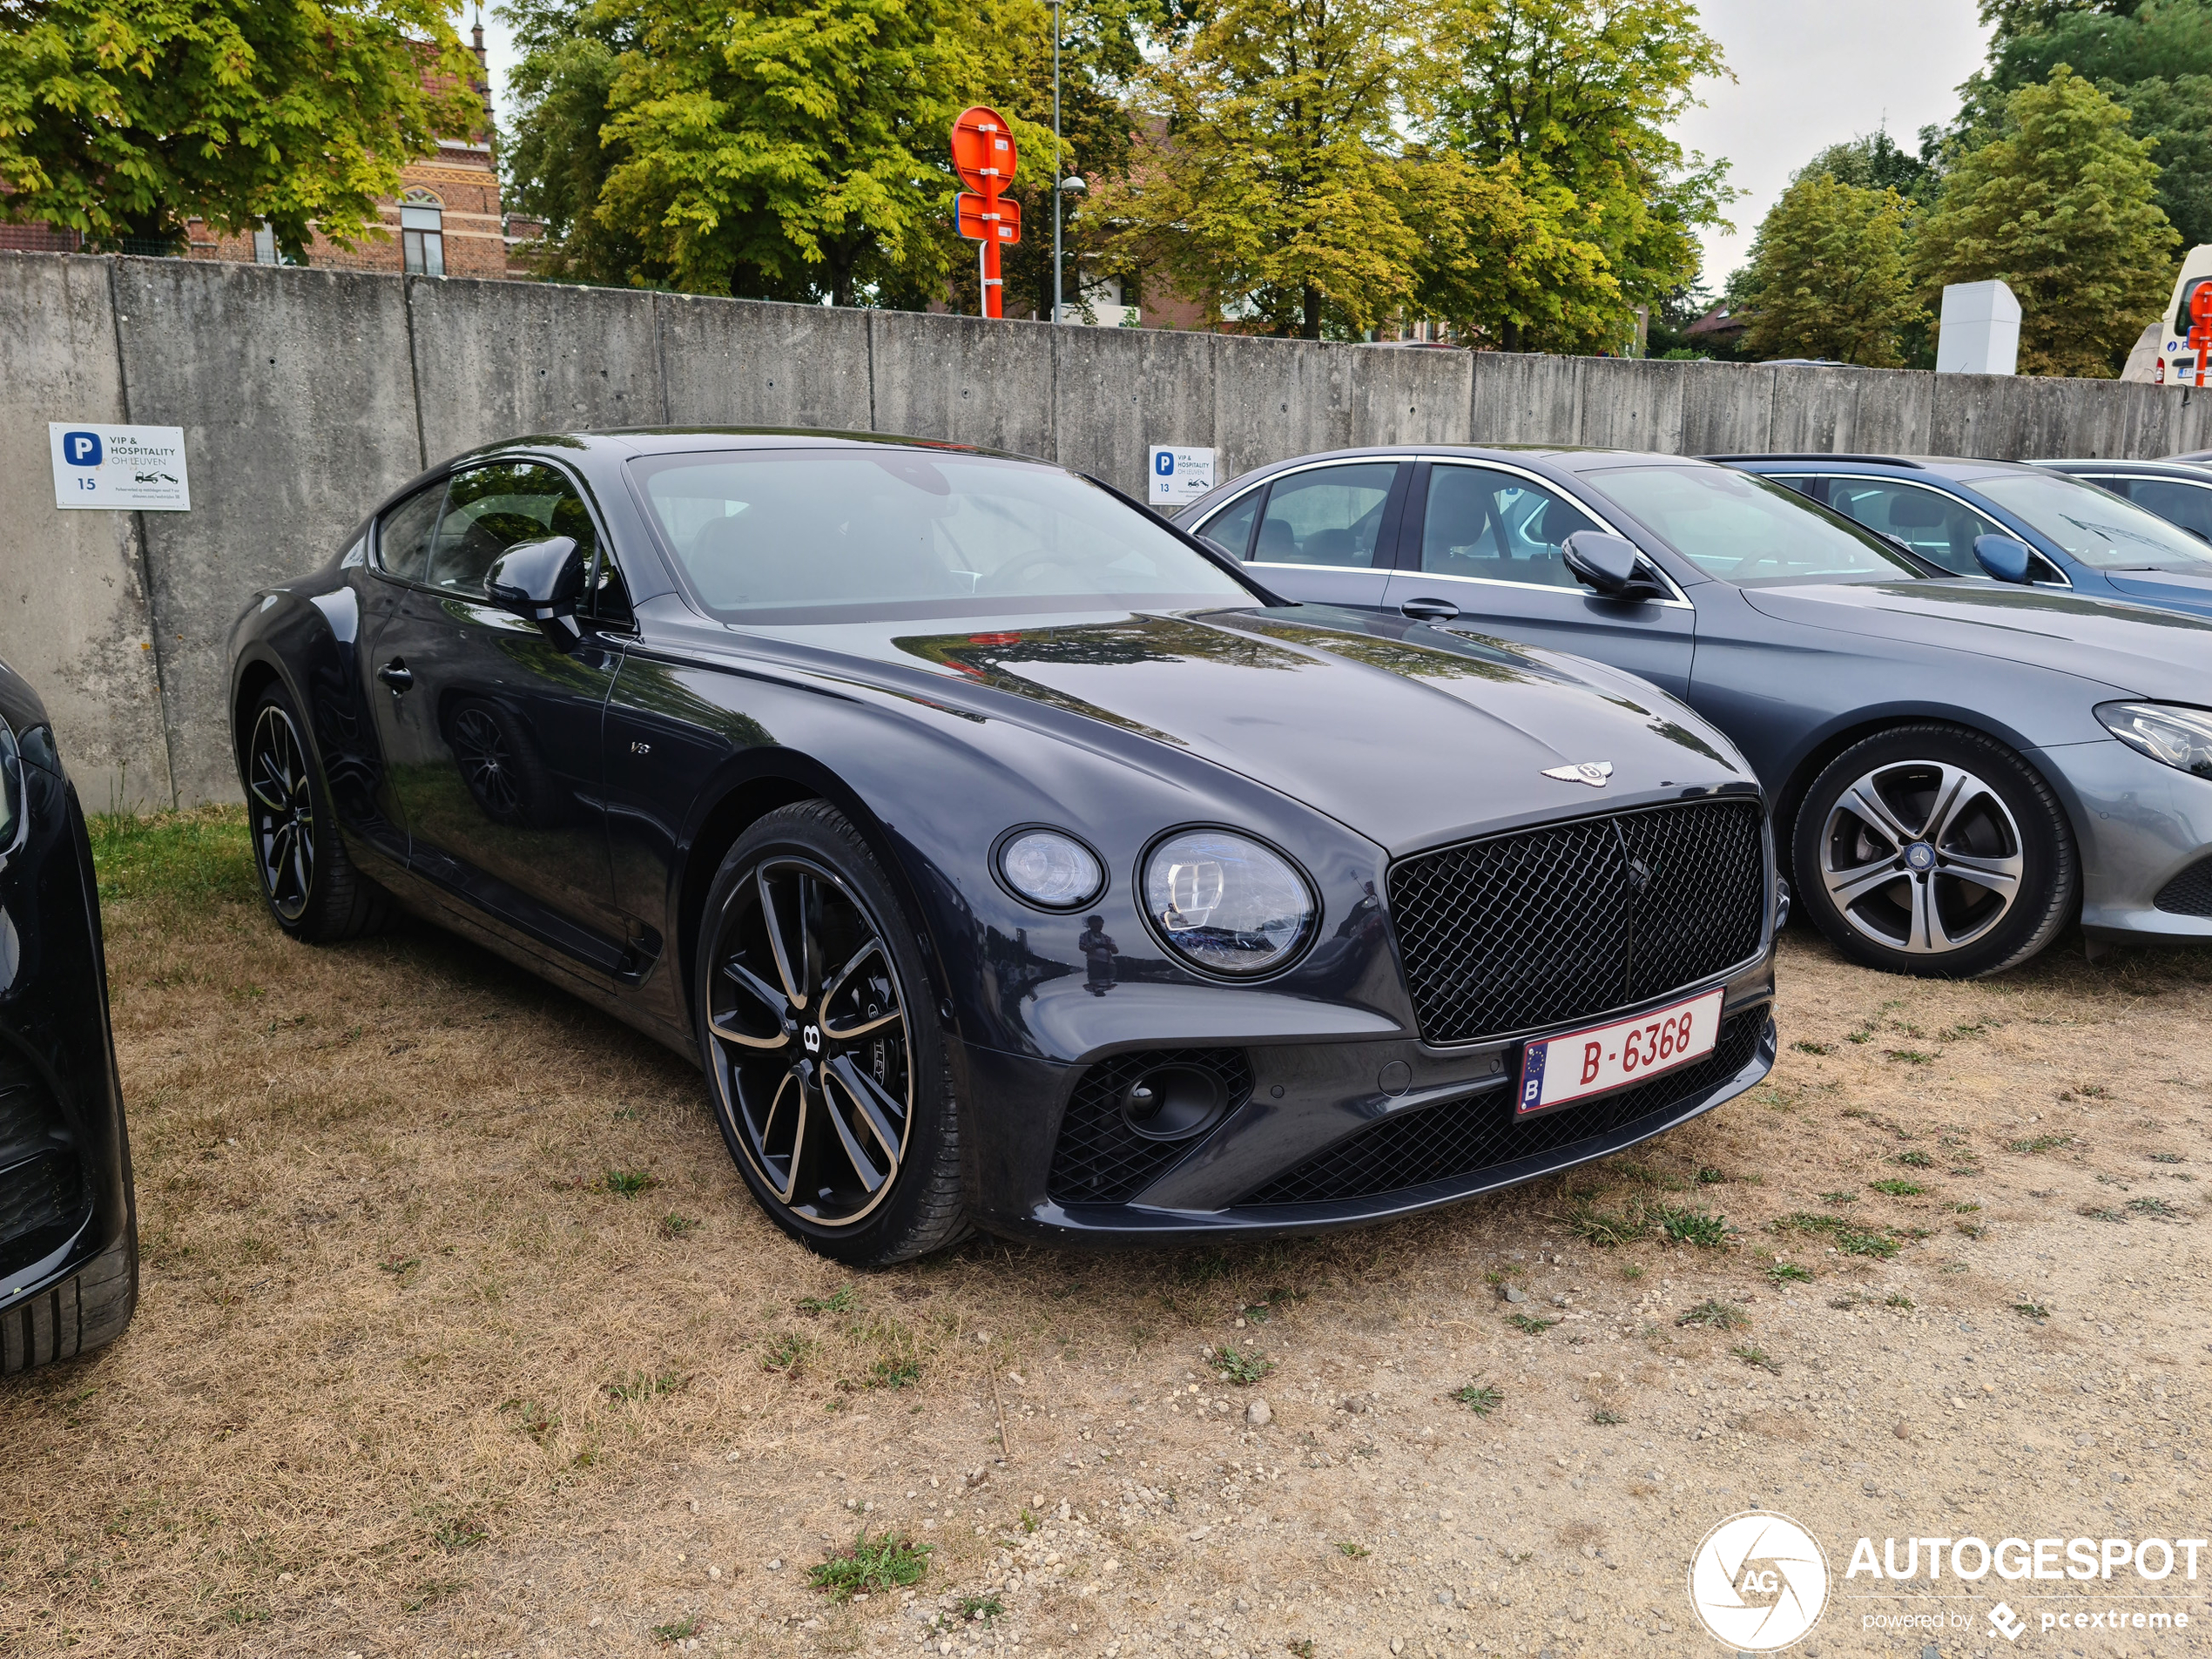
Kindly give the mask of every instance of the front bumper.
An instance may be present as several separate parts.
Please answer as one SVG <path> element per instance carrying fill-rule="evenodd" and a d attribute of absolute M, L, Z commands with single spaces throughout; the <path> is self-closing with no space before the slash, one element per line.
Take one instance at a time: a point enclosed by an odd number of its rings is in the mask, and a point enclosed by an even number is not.
<path fill-rule="evenodd" d="M 2175 880 L 2212 857 L 2212 781 L 2161 765 L 2114 738 L 2033 751 L 2030 758 L 2061 795 L 2076 831 L 2082 870 L 2081 927 L 2091 937 L 2185 941 L 2212 940 L 2212 914 L 2196 914 L 2160 906 L 2188 901 L 2175 897 Z"/>
<path fill-rule="evenodd" d="M 1418 1213 L 1609 1155 L 1701 1115 L 1758 1082 L 1776 1061 L 1771 943 L 1758 958 L 1717 981 L 1676 988 L 1642 1006 L 1654 1009 L 1720 983 L 1725 988 L 1722 1047 L 1713 1057 L 1646 1083 L 1515 1123 L 1511 1096 L 1525 1038 L 1440 1049 L 1413 1038 L 1251 1042 L 1238 1051 L 1249 1067 L 1249 1096 L 1120 1202 L 1064 1201 L 1053 1196 L 1055 1152 L 1085 1073 L 1144 1044 L 1126 1042 L 1073 1066 L 962 1045 L 961 1053 L 974 1215 L 991 1231 L 1062 1243 L 1123 1244 L 1306 1232 Z M 1161 1049 L 1181 1049 L 1190 1038 L 1164 1033 Z"/>
<path fill-rule="evenodd" d="M 28 825 L 24 842 L 0 864 L 0 1315 L 70 1278 L 124 1238 L 131 1224 L 131 1188 L 124 1116 L 112 1049 L 94 873 L 84 823 L 72 789 L 55 772 L 24 766 Z"/>

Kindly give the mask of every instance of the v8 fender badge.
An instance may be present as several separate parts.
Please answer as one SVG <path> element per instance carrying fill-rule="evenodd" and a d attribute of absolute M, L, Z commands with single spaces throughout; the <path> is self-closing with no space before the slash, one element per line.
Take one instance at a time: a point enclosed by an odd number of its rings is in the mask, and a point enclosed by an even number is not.
<path fill-rule="evenodd" d="M 1561 781 L 1582 783 L 1601 789 L 1606 786 L 1615 770 L 1610 761 L 1579 762 L 1543 771 L 1541 775 Z"/>

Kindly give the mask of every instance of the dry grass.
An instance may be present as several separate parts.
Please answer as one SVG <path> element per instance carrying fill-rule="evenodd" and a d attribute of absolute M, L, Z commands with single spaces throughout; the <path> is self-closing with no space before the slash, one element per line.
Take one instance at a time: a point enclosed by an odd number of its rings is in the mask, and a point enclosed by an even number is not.
<path fill-rule="evenodd" d="M 1690 1439 L 1593 1511 L 1537 1442 L 1632 1448 L 1658 1431 L 1679 1359 L 1786 1389 L 1800 1372 L 1768 1276 L 1778 1255 L 1812 1268 L 1803 1305 L 1860 1298 L 1831 1319 L 2002 1318 L 2006 1339 L 2067 1352 L 2079 1299 L 2020 1266 L 2080 1234 L 2076 1204 L 2107 1204 L 2139 1241 L 2202 1213 L 2197 1167 L 2212 954 L 2168 952 L 2092 968 L 2062 951 L 1996 984 L 1919 985 L 1858 973 L 1800 935 L 1784 950 L 1784 1062 L 1753 1096 L 1625 1159 L 1432 1219 L 1326 1239 L 1167 1255 L 1068 1255 L 980 1241 L 915 1267 L 858 1278 L 806 1255 L 759 1218 L 734 1174 L 685 1062 L 473 948 L 420 925 L 337 950 L 290 945 L 253 905 L 235 816 L 206 813 L 104 834 L 101 853 L 118 1041 L 132 1125 L 146 1268 L 138 1324 L 112 1350 L 0 1392 L 0 1622 L 20 1653 L 643 1651 L 687 1619 L 715 1650 L 846 1651 L 895 1641 L 883 1600 L 833 1608 L 795 1581 L 867 1524 L 936 1543 L 924 1591 L 1004 1582 L 1022 1509 L 1065 1498 L 1115 1532 L 1115 1591 L 1015 1574 L 1025 1642 L 1096 1653 L 1095 1623 L 1213 1597 L 1305 1598 L 1269 1645 L 1326 1629 L 1388 1631 L 1374 1563 L 1335 1553 L 1335 1538 L 1385 1547 L 1386 1487 L 1443 1486 L 1446 1447 L 1527 1435 L 1530 1475 L 1466 1464 L 1461 1486 L 1545 1475 L 1530 1550 L 1595 1550 L 1609 1528 L 1700 1531 L 1712 1518 L 1676 1509 Z M 1254 1562 L 1184 1537 L 1186 1520 L 1132 1521 L 1122 1483 L 1232 1481 L 1266 1461 L 1274 1525 L 1316 1527 L 1311 1555 Z M 1576 1206 L 1724 1213 L 1735 1240 L 1705 1250 L 1647 1237 L 1592 1249 L 1568 1230 Z M 1197 1351 L 1226 1340 L 1273 1359 L 1277 1372 L 1203 1425 L 1162 1406 L 1169 1389 L 1219 1393 Z M 1529 1338 L 1507 1330 L 1492 1283 L 1510 1274 L 1576 1294 L 1577 1321 Z M 1777 1458 L 1812 1457 L 1811 1420 L 1772 1406 L 1731 1420 Z M 1834 1252 L 1833 1233 L 1772 1231 L 1794 1214 L 1831 1214 L 1900 1244 L 1898 1261 Z M 1712 1297 L 1750 1306 L 1752 1334 L 1676 1325 L 1675 1314 Z M 1473 1377 L 1501 1386 L 1506 1404 L 1484 1420 L 1448 1398 Z M 1275 1400 L 1275 1426 L 1247 1433 L 1240 1413 L 1250 1392 Z M 2049 1325 L 2009 1311 L 2030 1296 L 2066 1305 Z M 1561 1627 L 1561 1652 L 1607 1650 L 1581 1623 Z M 1385 1401 L 1392 1416 L 1332 1409 L 1353 1388 Z M 1750 1341 L 1779 1370 L 1755 1372 L 1727 1350 Z M 1660 1550 L 1648 1601 L 1679 1576 Z M 2175 1317 L 2212 1311 L 2195 1283 Z"/>

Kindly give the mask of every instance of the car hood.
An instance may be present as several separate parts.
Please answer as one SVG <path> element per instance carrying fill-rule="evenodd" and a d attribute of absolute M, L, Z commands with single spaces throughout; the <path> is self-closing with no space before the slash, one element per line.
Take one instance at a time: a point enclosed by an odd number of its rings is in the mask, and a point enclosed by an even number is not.
<path fill-rule="evenodd" d="M 1751 769 L 1716 730 L 1646 683 L 1575 658 L 1555 658 L 1398 621 L 1315 605 L 1225 612 L 1136 613 L 1015 627 L 1001 619 L 975 629 L 839 628 L 838 650 L 900 667 L 924 666 L 974 693 L 1021 699 L 1047 725 L 1071 717 L 1202 758 L 1324 812 L 1395 853 L 1492 826 L 1588 811 L 1612 801 L 1753 784 Z M 1610 765 L 1603 786 L 1544 776 L 1546 771 L 1585 762 Z"/>
<path fill-rule="evenodd" d="M 2148 604 L 2182 606 L 2201 614 L 2212 614 L 2212 578 L 2178 571 L 2149 570 L 2112 570 L 2105 573 L 2115 591 Z"/>
<path fill-rule="evenodd" d="M 2013 661 L 2059 671 L 2141 696 L 2202 701 L 2212 668 L 2212 620 L 2128 604 L 2086 598 L 2062 591 L 1988 582 L 1923 581 L 1790 584 L 1741 590 L 1750 608 L 1777 620 Z"/>

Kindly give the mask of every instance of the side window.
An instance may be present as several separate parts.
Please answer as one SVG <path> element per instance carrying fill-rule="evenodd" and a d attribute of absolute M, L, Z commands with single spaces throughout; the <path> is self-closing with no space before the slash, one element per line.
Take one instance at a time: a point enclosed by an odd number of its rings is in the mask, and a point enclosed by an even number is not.
<path fill-rule="evenodd" d="M 2010 535 L 2003 527 L 1946 496 L 1915 485 L 1880 479 L 1835 478 L 1830 484 L 1830 505 L 1838 511 L 1876 531 L 1892 536 L 1919 556 L 1957 575 L 1981 576 L 1973 551 L 1974 539 L 1985 534 Z"/>
<path fill-rule="evenodd" d="M 589 557 L 597 555 L 596 534 L 588 511 L 573 486 L 556 469 L 536 462 L 509 462 L 474 469 L 454 476 L 428 554 L 427 586 L 481 598 L 485 575 L 497 557 L 512 546 L 557 536 L 570 536 Z"/>
<path fill-rule="evenodd" d="M 1565 566 L 1560 547 L 1570 534 L 1599 528 L 1580 508 L 1551 490 L 1515 475 L 1471 466 L 1437 464 L 1431 469 L 1423 523 L 1420 569 L 1426 573 L 1574 588 L 1581 585 Z"/>
<path fill-rule="evenodd" d="M 1345 464 L 1296 474 L 1271 485 L 1251 559 L 1263 563 L 1358 568 L 1374 566 L 1385 508 L 1397 469 L 1396 462 Z"/>
<path fill-rule="evenodd" d="M 2101 478 L 2092 481 L 2121 494 L 2168 522 L 2212 543 L 2212 487 L 2165 479 L 2136 476 Z"/>
<path fill-rule="evenodd" d="M 1261 502 L 1266 492 L 1264 488 L 1251 490 L 1228 509 L 1207 520 L 1197 534 L 1216 543 L 1240 560 L 1250 558 L 1252 531 Z"/>
<path fill-rule="evenodd" d="M 445 487 L 442 482 L 402 502 L 382 516 L 376 529 L 377 562 L 381 570 L 395 577 L 416 583 L 422 581 L 428 543 L 443 503 Z"/>

